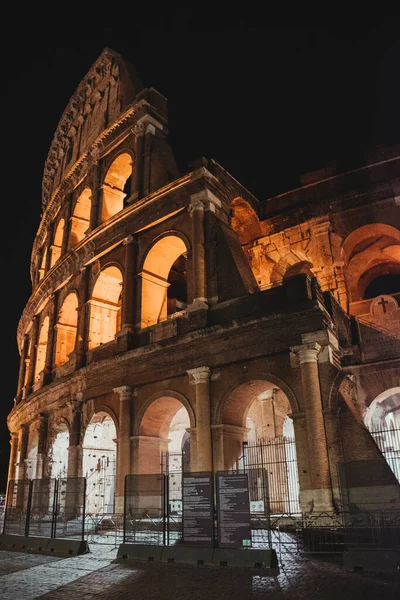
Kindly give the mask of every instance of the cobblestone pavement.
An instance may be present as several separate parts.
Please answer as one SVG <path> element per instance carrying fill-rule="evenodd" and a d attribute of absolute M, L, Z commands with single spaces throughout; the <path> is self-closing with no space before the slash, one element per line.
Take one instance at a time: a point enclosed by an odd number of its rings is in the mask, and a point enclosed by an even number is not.
<path fill-rule="evenodd" d="M 42 598 L 55 600 L 68 599 L 84 600 L 93 598 L 105 600 L 123 599 L 158 600 L 233 600 L 262 599 L 275 600 L 290 599 L 329 600 L 398 600 L 400 596 L 400 580 L 394 575 L 387 577 L 374 577 L 346 571 L 337 565 L 290 555 L 282 556 L 281 573 L 275 577 L 268 576 L 263 569 L 250 568 L 197 566 L 129 561 L 115 561 L 116 549 L 106 545 L 100 546 L 92 545 L 90 554 L 63 559 L 23 553 L 0 551 L 0 600 L 26 600 Z"/>

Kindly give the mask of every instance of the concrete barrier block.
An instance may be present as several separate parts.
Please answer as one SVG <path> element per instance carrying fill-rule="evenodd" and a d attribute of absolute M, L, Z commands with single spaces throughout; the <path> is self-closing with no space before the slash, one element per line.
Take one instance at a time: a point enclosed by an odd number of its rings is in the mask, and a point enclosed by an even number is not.
<path fill-rule="evenodd" d="M 124 543 L 126 544 L 120 544 L 117 554 L 117 559 L 130 560 L 141 560 L 150 562 L 151 561 L 161 561 L 162 557 L 163 547 L 154 545 L 150 545 L 130 544 Z"/>
<path fill-rule="evenodd" d="M 275 550 L 253 549 L 249 548 L 243 549 L 240 548 L 234 549 L 215 548 L 213 556 L 213 564 L 217 566 L 243 566 L 257 568 L 267 569 L 269 574 L 274 576 L 280 574 L 277 557 Z"/>
<path fill-rule="evenodd" d="M 0 534 L 0 550 L 5 550 L 52 555 L 59 557 L 64 557 L 80 555 L 89 552 L 89 547 L 87 541 L 67 539 L 57 539 L 41 537 L 11 535 L 7 534 Z"/>
<path fill-rule="evenodd" d="M 382 572 L 400 572 L 400 550 L 385 549 L 373 550 L 359 550 L 355 549 L 343 552 L 343 566 L 348 570 L 356 570 Z"/>
<path fill-rule="evenodd" d="M 163 548 L 162 561 L 171 563 L 173 562 L 178 563 L 200 565 L 212 565 L 213 553 L 214 549 L 210 547 L 192 546 L 180 545 L 176 545 Z"/>

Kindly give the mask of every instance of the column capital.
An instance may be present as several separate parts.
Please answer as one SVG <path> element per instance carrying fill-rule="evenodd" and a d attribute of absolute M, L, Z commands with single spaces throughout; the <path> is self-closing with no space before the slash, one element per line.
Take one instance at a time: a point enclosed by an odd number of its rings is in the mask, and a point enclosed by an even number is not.
<path fill-rule="evenodd" d="M 198 210 L 204 211 L 205 210 L 210 210 L 213 212 L 215 212 L 216 207 L 220 208 L 222 204 L 219 198 L 213 193 L 209 189 L 205 189 L 190 196 L 190 204 L 188 210 L 191 212 Z"/>
<path fill-rule="evenodd" d="M 321 346 L 315 342 L 305 344 L 293 346 L 289 349 L 298 357 L 300 365 L 306 363 L 318 363 L 318 355 L 321 349 Z"/>
<path fill-rule="evenodd" d="M 211 372 L 210 368 L 206 366 L 202 366 L 194 369 L 187 370 L 187 374 L 192 377 L 190 384 L 192 385 L 196 385 L 200 383 L 205 383 L 209 381 Z"/>
<path fill-rule="evenodd" d="M 113 393 L 114 392 L 120 395 L 120 400 L 129 400 L 132 398 L 133 394 L 133 390 L 132 386 L 127 385 L 123 385 L 115 388 L 113 388 Z"/>

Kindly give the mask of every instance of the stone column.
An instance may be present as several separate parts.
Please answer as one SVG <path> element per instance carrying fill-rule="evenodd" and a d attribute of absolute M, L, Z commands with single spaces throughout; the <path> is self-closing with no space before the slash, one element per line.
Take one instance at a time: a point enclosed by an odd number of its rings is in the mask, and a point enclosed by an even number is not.
<path fill-rule="evenodd" d="M 194 306 L 205 307 L 206 297 L 205 264 L 204 237 L 204 203 L 198 198 L 192 197 L 189 209 L 192 221 L 192 263 L 193 275 L 192 279 L 193 301 L 192 303 Z"/>
<path fill-rule="evenodd" d="M 82 270 L 83 272 L 81 284 L 82 288 L 80 291 L 78 302 L 78 312 L 77 331 L 74 351 L 76 358 L 76 369 L 83 367 L 86 363 L 87 340 L 89 309 L 87 302 L 88 300 L 89 280 L 90 274 L 90 267 L 84 267 Z"/>
<path fill-rule="evenodd" d="M 17 478 L 19 482 L 25 480 L 26 476 L 26 461 L 28 445 L 29 435 L 29 429 L 28 425 L 24 424 L 20 427 L 18 434 L 18 476 Z M 25 490 L 25 486 L 19 484 L 17 489 L 16 508 L 24 508 Z"/>
<path fill-rule="evenodd" d="M 49 271 L 51 267 L 52 255 L 52 251 L 54 236 L 54 223 L 50 223 L 48 229 L 49 232 L 45 244 L 47 248 L 46 262 L 45 267 L 45 275 Z"/>
<path fill-rule="evenodd" d="M 67 476 L 73 478 L 82 477 L 82 451 L 81 436 L 82 406 L 81 402 L 82 394 L 78 393 L 76 402 L 73 402 L 72 411 L 72 419 L 70 429 L 69 440 L 68 457 Z"/>
<path fill-rule="evenodd" d="M 82 403 L 81 405 L 82 394 L 78 393 L 76 401 L 72 401 L 72 417 L 70 430 L 68 454 L 67 477 L 65 504 L 65 511 L 68 518 L 73 518 L 80 515 L 82 511 L 84 502 L 82 485 L 78 478 L 82 477 L 82 448 L 81 439 Z"/>
<path fill-rule="evenodd" d="M 65 225 L 64 226 L 63 236 L 61 250 L 61 256 L 64 256 L 68 252 L 70 236 L 71 226 L 72 199 L 70 195 L 67 199 L 67 205 L 65 209 L 64 218 Z"/>
<path fill-rule="evenodd" d="M 24 336 L 20 360 L 16 398 L 16 404 L 20 399 L 21 401 L 26 372 L 28 356 L 29 344 L 29 335 L 24 335 Z"/>
<path fill-rule="evenodd" d="M 99 212 L 100 180 L 100 168 L 98 162 L 94 162 L 91 169 L 92 179 L 92 184 L 91 205 L 90 220 L 89 231 L 91 231 L 97 227 L 99 222 Z"/>
<path fill-rule="evenodd" d="M 305 414 L 307 434 L 307 441 L 309 460 L 308 460 L 310 475 L 311 486 L 309 502 L 310 512 L 331 511 L 333 510 L 331 481 L 327 446 L 319 378 L 318 357 L 321 347 L 318 343 L 310 343 L 290 348 L 298 357 L 300 367 L 302 387 L 303 403 Z"/>
<path fill-rule="evenodd" d="M 133 188 L 131 192 L 133 196 L 133 201 L 140 199 L 143 195 L 144 161 L 143 159 L 145 127 L 143 123 L 137 123 L 134 127 L 133 132 L 135 136 L 135 168 L 133 180 Z"/>
<path fill-rule="evenodd" d="M 43 383 L 46 384 L 51 381 L 51 374 L 53 366 L 54 349 L 55 341 L 55 327 L 57 319 L 58 307 L 58 295 L 56 292 L 51 298 L 51 305 L 49 317 L 48 339 L 47 340 L 46 353 L 44 369 Z"/>
<path fill-rule="evenodd" d="M 116 485 L 116 494 L 115 509 L 117 513 L 122 513 L 124 505 L 124 490 L 125 476 L 131 473 L 131 427 L 133 400 L 133 391 L 131 386 L 125 385 L 113 389 L 114 393 L 118 394 L 120 398 L 119 417 L 118 451 L 117 462 Z"/>
<path fill-rule="evenodd" d="M 29 365 L 27 381 L 26 386 L 28 395 L 31 392 L 34 381 L 34 375 L 36 360 L 39 329 L 40 315 L 34 315 L 33 322 L 30 334 L 30 348 Z"/>
<path fill-rule="evenodd" d="M 8 482 L 11 480 L 15 480 L 16 470 L 16 464 L 18 456 L 18 434 L 12 431 L 10 442 L 11 447 L 10 450 L 10 456 L 8 474 Z"/>
<path fill-rule="evenodd" d="M 196 469 L 200 472 L 212 472 L 212 453 L 211 430 L 210 384 L 210 371 L 209 367 L 204 366 L 194 369 L 188 370 L 187 373 L 191 379 L 190 384 L 195 386 L 196 414 L 197 454 L 197 461 Z"/>
<path fill-rule="evenodd" d="M 122 329 L 133 333 L 135 320 L 134 306 L 135 296 L 136 270 L 137 241 L 131 234 L 128 237 L 124 239 L 125 251 L 125 262 L 122 307 Z"/>
<path fill-rule="evenodd" d="M 48 413 L 40 413 L 39 417 L 38 436 L 38 450 L 36 468 L 36 478 L 39 479 L 47 477 L 48 462 L 47 457 L 47 445 L 48 423 Z"/>

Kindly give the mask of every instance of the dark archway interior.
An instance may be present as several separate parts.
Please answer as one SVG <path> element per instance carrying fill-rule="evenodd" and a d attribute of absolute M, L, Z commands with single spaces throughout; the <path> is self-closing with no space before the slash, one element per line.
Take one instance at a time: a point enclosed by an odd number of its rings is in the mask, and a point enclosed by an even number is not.
<path fill-rule="evenodd" d="M 187 254 L 185 253 L 178 257 L 172 266 L 168 276 L 168 281 L 170 284 L 167 293 L 167 314 L 172 314 L 185 308 L 187 304 Z"/>
<path fill-rule="evenodd" d="M 391 294 L 400 293 L 400 274 L 385 274 L 378 277 L 371 282 L 366 289 L 364 295 L 364 299 L 371 299 L 376 297 L 382 294 Z"/>

